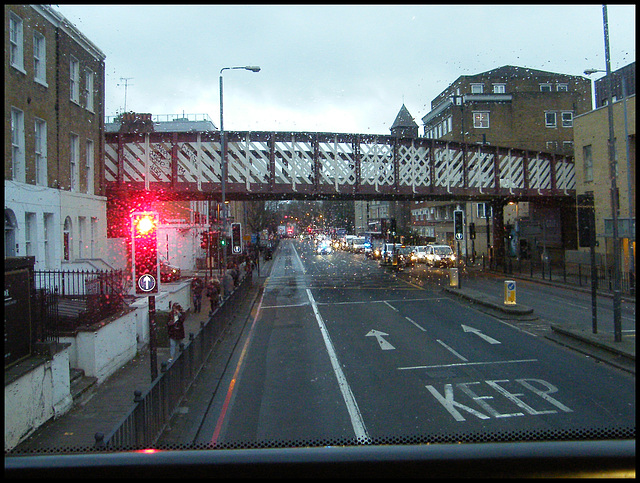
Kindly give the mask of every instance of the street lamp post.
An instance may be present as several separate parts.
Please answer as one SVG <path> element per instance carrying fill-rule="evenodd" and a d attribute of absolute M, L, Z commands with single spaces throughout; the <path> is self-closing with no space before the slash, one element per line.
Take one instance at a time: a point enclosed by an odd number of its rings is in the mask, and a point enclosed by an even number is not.
<path fill-rule="evenodd" d="M 222 215 L 222 230 L 221 237 L 226 236 L 227 224 L 226 191 L 227 163 L 225 135 L 223 121 L 223 78 L 222 74 L 224 70 L 248 70 L 254 72 L 258 72 L 261 70 L 259 66 L 239 66 L 237 67 L 225 67 L 220 70 L 219 81 L 220 105 L 220 126 L 221 158 L 222 171 L 221 176 L 221 191 Z M 221 285 L 225 298 L 228 294 L 224 293 L 224 277 L 226 273 L 227 261 L 227 248 L 225 243 L 223 246 L 223 268 L 222 275 L 223 279 Z"/>
<path fill-rule="evenodd" d="M 613 303 L 614 341 L 619 342 L 622 340 L 621 335 L 621 300 L 620 279 L 621 271 L 620 248 L 620 242 L 618 236 L 618 196 L 614 138 L 613 103 L 613 86 L 610 62 L 609 35 L 608 28 L 607 6 L 603 4 L 603 17 L 607 87 L 608 95 L 607 105 L 609 136 L 608 143 L 610 175 L 611 186 L 610 191 L 612 218 L 613 256 L 614 260 L 613 275 Z M 585 70 L 585 74 L 590 74 L 598 71 L 595 69 Z"/>

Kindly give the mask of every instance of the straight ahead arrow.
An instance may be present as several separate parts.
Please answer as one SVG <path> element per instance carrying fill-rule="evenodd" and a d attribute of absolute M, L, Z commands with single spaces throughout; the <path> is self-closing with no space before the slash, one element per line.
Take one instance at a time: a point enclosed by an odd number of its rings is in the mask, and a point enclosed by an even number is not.
<path fill-rule="evenodd" d="M 394 347 L 381 336 L 389 336 L 386 333 L 378 331 L 374 329 L 365 335 L 367 336 L 371 336 L 375 337 L 379 344 L 381 349 L 384 350 L 393 350 L 396 348 Z"/>
<path fill-rule="evenodd" d="M 462 328 L 463 328 L 464 332 L 470 332 L 474 333 L 483 339 L 491 344 L 500 344 L 501 342 L 486 335 L 481 333 L 480 330 L 461 324 Z"/>

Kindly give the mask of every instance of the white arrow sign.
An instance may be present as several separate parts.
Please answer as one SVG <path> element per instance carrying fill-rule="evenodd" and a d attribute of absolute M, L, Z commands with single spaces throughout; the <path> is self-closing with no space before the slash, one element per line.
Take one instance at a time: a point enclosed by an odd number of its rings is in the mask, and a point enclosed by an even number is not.
<path fill-rule="evenodd" d="M 461 323 L 462 329 L 463 327 L 464 332 L 470 332 L 474 333 L 483 339 L 491 344 L 500 344 L 501 342 L 486 335 L 481 333 L 479 330 L 465 325 Z"/>
<path fill-rule="evenodd" d="M 382 336 L 389 336 L 386 333 L 375 330 L 371 330 L 366 336 L 371 336 L 375 337 L 379 344 L 381 349 L 384 350 L 393 350 L 396 348 L 395 347 L 385 340 L 384 340 Z"/>

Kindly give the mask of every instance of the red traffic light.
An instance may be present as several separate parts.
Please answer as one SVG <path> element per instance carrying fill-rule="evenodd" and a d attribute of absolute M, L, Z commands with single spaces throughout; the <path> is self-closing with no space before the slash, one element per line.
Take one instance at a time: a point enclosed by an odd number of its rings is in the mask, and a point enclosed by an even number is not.
<path fill-rule="evenodd" d="M 137 293 L 149 294 L 158 292 L 158 272 L 157 239 L 158 213 L 150 212 L 132 213 L 132 264 L 134 272 L 134 280 Z"/>

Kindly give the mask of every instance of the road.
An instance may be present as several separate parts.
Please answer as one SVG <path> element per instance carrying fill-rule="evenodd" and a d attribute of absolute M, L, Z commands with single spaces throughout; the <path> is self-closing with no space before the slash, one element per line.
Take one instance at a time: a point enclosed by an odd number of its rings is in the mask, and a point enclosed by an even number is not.
<path fill-rule="evenodd" d="M 283 240 L 260 298 L 246 326 L 215 394 L 210 394 L 194 440 L 185 443 L 225 445 L 338 444 L 343 442 L 418 443 L 458 440 L 477 441 L 492 433 L 492 438 L 522 438 L 567 435 L 589 435 L 601 428 L 635 428 L 635 377 L 579 355 L 548 340 L 480 312 L 444 292 L 440 286 L 416 275 L 399 277 L 362 256 L 338 251 L 328 255 L 315 255 L 309 242 Z M 190 411 L 197 412 L 197 402 L 192 400 Z"/>

